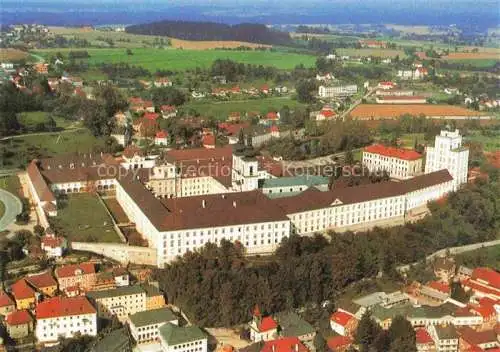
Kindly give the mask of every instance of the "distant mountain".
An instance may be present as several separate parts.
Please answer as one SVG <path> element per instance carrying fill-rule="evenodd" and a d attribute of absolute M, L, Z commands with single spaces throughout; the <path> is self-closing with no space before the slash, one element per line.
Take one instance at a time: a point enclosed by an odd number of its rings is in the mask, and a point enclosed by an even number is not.
<path fill-rule="evenodd" d="M 262 24 L 245 23 L 232 25 L 210 22 L 198 22 L 176 21 L 166 20 L 162 21 L 144 24 L 134 25 L 126 27 L 126 32 L 136 34 L 140 34 L 162 36 L 167 36 L 179 39 L 198 41 L 240 41 L 263 44 L 280 45 L 284 45 L 290 43 L 291 39 L 288 33 L 283 32 L 271 29 Z"/>

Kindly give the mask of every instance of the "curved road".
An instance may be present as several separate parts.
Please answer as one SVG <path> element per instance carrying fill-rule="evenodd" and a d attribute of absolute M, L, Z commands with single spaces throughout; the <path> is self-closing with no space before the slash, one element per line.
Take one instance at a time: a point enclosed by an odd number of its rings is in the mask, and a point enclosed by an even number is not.
<path fill-rule="evenodd" d="M 3 215 L 0 220 L 0 231 L 4 230 L 12 223 L 16 220 L 16 216 L 22 212 L 22 204 L 19 198 L 14 195 L 13 194 L 2 189 L 0 189 L 0 200 L 5 206 L 5 211 Z"/>

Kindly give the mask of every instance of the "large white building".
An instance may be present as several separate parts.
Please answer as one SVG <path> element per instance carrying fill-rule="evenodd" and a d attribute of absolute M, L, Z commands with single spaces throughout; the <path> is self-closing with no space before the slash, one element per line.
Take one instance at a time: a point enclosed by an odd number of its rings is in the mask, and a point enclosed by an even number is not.
<path fill-rule="evenodd" d="M 141 286 L 124 286 L 113 289 L 87 292 L 87 295 L 97 308 L 99 317 L 108 318 L 115 316 L 121 321 L 125 321 L 129 315 L 144 311 L 146 310 L 146 292 Z"/>
<path fill-rule="evenodd" d="M 39 303 L 36 308 L 36 319 L 37 321 L 35 333 L 37 340 L 42 343 L 58 343 L 58 337 L 70 338 L 81 335 L 97 336 L 97 315 L 95 309 L 85 297 L 66 298 L 62 297 L 54 297 Z"/>
<path fill-rule="evenodd" d="M 363 149 L 362 162 L 363 166 L 367 168 L 372 173 L 386 171 L 390 177 L 398 179 L 407 179 L 418 175 L 422 173 L 422 155 L 412 150 L 391 147 L 387 147 L 382 145 L 372 145 Z"/>
<path fill-rule="evenodd" d="M 131 334 L 135 341 L 139 344 L 156 341 L 159 337 L 159 327 L 167 323 L 178 325 L 178 319 L 169 308 L 165 307 L 136 313 L 129 317 L 128 322 Z"/>
<path fill-rule="evenodd" d="M 318 93 L 319 97 L 324 98 L 328 98 L 348 96 L 354 95 L 357 93 L 358 89 L 357 85 L 353 84 L 349 85 L 344 85 L 341 84 L 337 85 L 326 86 L 322 85 L 318 88 Z"/>
<path fill-rule="evenodd" d="M 468 148 L 462 146 L 462 137 L 458 130 L 450 131 L 443 130 L 435 139 L 435 143 L 434 147 L 427 147 L 426 154 L 426 158 L 425 173 L 429 173 L 444 169 L 447 169 L 453 177 L 453 190 L 457 190 L 460 185 L 467 183 L 468 164 L 469 152 Z"/>

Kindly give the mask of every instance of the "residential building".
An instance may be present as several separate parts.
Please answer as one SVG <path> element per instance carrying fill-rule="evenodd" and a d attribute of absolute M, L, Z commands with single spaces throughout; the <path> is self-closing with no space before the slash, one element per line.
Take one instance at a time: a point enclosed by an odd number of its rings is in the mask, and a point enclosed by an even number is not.
<path fill-rule="evenodd" d="M 35 305 L 36 299 L 37 301 L 37 296 L 35 290 L 27 283 L 25 279 L 21 279 L 11 285 L 11 292 L 15 300 L 17 309 L 20 310 L 28 309 L 32 309 Z"/>
<path fill-rule="evenodd" d="M 143 284 L 142 286 L 146 293 L 146 310 L 150 310 L 157 309 L 164 307 L 166 304 L 165 299 L 163 294 L 156 285 L 155 285 L 151 283 L 149 284 Z"/>
<path fill-rule="evenodd" d="M 281 312 L 274 315 L 279 327 L 279 333 L 280 337 L 296 337 L 302 342 L 309 341 L 313 341 L 316 335 L 316 331 L 314 327 L 302 318 L 297 314 L 293 312 Z"/>
<path fill-rule="evenodd" d="M 459 341 L 460 351 L 487 351 L 491 349 L 499 348 L 500 344 L 499 337 L 494 329 L 478 331 L 470 327 L 462 327 L 457 330 L 459 337 Z"/>
<path fill-rule="evenodd" d="M 459 342 L 459 337 L 455 328 L 453 325 L 444 325 L 446 326 L 438 325 L 433 325 L 428 327 L 428 331 L 434 342 L 436 348 L 436 352 L 458 352 Z"/>
<path fill-rule="evenodd" d="M 324 191 L 328 190 L 329 179 L 328 177 L 309 175 L 304 176 L 286 177 L 264 179 L 261 189 L 263 193 L 272 198 L 273 197 L 288 196 L 302 192 L 311 187 L 314 187 Z"/>
<path fill-rule="evenodd" d="M 129 274 L 127 270 L 125 268 L 121 267 L 114 267 L 112 270 L 113 275 L 115 280 L 115 283 L 116 287 L 129 286 L 130 283 L 129 278 Z"/>
<path fill-rule="evenodd" d="M 458 128 L 454 131 L 441 130 L 441 134 L 435 137 L 435 143 L 434 147 L 428 146 L 426 152 L 426 158 L 425 173 L 430 173 L 438 170 L 447 169 L 453 178 L 453 190 L 455 190 L 463 184 L 467 183 L 468 160 L 469 156 L 469 149 L 462 146 L 462 137 L 459 133 Z"/>
<path fill-rule="evenodd" d="M 342 97 L 354 95 L 357 93 L 358 89 L 357 85 L 353 84 L 349 85 L 343 85 L 342 84 L 338 85 L 326 86 L 322 85 L 318 87 L 318 93 L 319 97 L 323 98 L 327 98 Z"/>
<path fill-rule="evenodd" d="M 166 323 L 159 328 L 160 344 L 161 344 L 162 352 L 207 352 L 208 336 L 199 328 L 195 326 L 190 326 L 180 327 L 170 323 Z"/>
<path fill-rule="evenodd" d="M 41 249 L 45 251 L 47 258 L 57 258 L 62 257 L 64 253 L 67 248 L 67 242 L 65 238 L 61 236 L 56 236 L 53 232 L 49 232 L 42 236 L 40 243 Z"/>
<path fill-rule="evenodd" d="M 94 304 L 97 308 L 98 316 L 105 318 L 110 318 L 114 315 L 121 321 L 125 321 L 128 315 L 147 310 L 146 309 L 146 292 L 141 286 L 125 286 L 113 289 L 100 291 L 93 291 L 87 292 L 87 296 Z"/>
<path fill-rule="evenodd" d="M 472 290 L 474 296 L 481 297 L 488 297 L 494 300 L 500 300 L 500 274 L 494 270 L 490 268 L 480 267 L 473 270 L 470 279 L 465 279 L 462 284 L 466 291 Z"/>
<path fill-rule="evenodd" d="M 120 329 L 114 330 L 106 335 L 101 339 L 93 346 L 91 347 L 90 352 L 132 352 L 132 342 L 126 327 Z"/>
<path fill-rule="evenodd" d="M 441 282 L 437 281 L 431 281 L 425 285 L 421 286 L 419 292 L 420 295 L 432 301 L 443 303 L 450 297 L 451 291 L 450 286 L 446 283 Z"/>
<path fill-rule="evenodd" d="M 336 112 L 333 109 L 329 108 L 324 108 L 316 114 L 316 121 L 326 121 L 335 119 L 337 116 Z"/>
<path fill-rule="evenodd" d="M 422 174 L 422 155 L 412 150 L 385 146 L 380 144 L 376 144 L 367 147 L 363 150 L 362 161 L 363 166 L 367 168 L 372 173 L 386 171 L 390 177 L 398 179 L 407 179 Z"/>
<path fill-rule="evenodd" d="M 0 289 L 0 316 L 5 316 L 13 312 L 16 308 L 16 304 L 14 300 L 4 291 Z"/>
<path fill-rule="evenodd" d="M 399 70 L 398 69 L 397 77 L 401 79 L 402 80 L 421 80 L 425 78 L 428 74 L 428 70 L 426 68 L 422 67 L 416 67 L 415 69 Z"/>
<path fill-rule="evenodd" d="M 383 81 L 378 83 L 377 88 L 384 90 L 388 90 L 395 89 L 397 85 L 397 83 L 390 81 Z"/>
<path fill-rule="evenodd" d="M 330 320 L 330 326 L 333 331 L 340 335 L 345 336 L 351 336 L 355 331 L 359 322 L 357 318 L 354 315 L 347 311 L 339 308 L 338 310 L 331 315 Z"/>
<path fill-rule="evenodd" d="M 107 290 L 113 289 L 116 288 L 116 284 L 114 276 L 112 272 L 98 272 L 96 275 L 96 279 L 94 284 L 91 289 L 92 291 Z"/>
<path fill-rule="evenodd" d="M 159 328 L 163 325 L 167 323 L 178 325 L 178 319 L 169 308 L 164 307 L 159 309 L 148 310 L 130 315 L 128 319 L 131 335 L 138 344 L 147 343 L 159 340 Z"/>
<path fill-rule="evenodd" d="M 7 332 L 12 339 L 18 339 L 26 337 L 33 331 L 33 318 L 27 310 L 18 310 L 13 312 L 6 316 L 5 320 L 5 324 Z"/>
<path fill-rule="evenodd" d="M 254 309 L 252 321 L 248 324 L 250 329 L 250 340 L 254 342 L 267 341 L 275 339 L 278 335 L 278 324 L 275 319 L 271 316 L 264 316 L 262 315 L 258 306 Z"/>
<path fill-rule="evenodd" d="M 94 264 L 90 263 L 81 263 L 79 264 L 72 264 L 59 267 L 55 269 L 55 275 L 57 279 L 59 286 L 59 291 L 64 291 L 71 287 L 78 287 L 82 290 L 90 290 L 95 284 L 97 278 Z"/>
<path fill-rule="evenodd" d="M 42 343 L 56 343 L 60 337 L 69 338 L 82 335 L 97 336 L 97 316 L 96 311 L 87 298 L 82 296 L 70 298 L 58 297 L 50 298 L 38 304 L 36 311 L 36 317 L 37 323 L 35 333 L 37 340 Z"/>
<path fill-rule="evenodd" d="M 58 287 L 57 282 L 52 275 L 51 271 L 46 271 L 41 273 L 25 276 L 26 281 L 34 288 L 45 296 L 48 297 L 53 297 L 57 292 Z"/>
<path fill-rule="evenodd" d="M 428 332 L 425 328 L 417 328 L 416 330 L 415 328 L 416 340 L 416 344 L 417 352 L 434 352 L 435 350 L 435 346 L 434 341 Z"/>
<path fill-rule="evenodd" d="M 345 352 L 349 350 L 354 341 L 352 337 L 344 336 L 340 335 L 336 335 L 336 336 L 331 337 L 327 340 L 327 344 L 331 351 L 340 352 Z"/>
<path fill-rule="evenodd" d="M 393 89 L 378 89 L 374 92 L 377 97 L 383 96 L 392 97 L 390 96 L 401 97 L 410 97 L 414 95 L 414 91 L 413 90 Z"/>
<path fill-rule="evenodd" d="M 174 84 L 169 79 L 165 77 L 163 77 L 156 79 L 154 82 L 154 86 L 157 87 L 170 87 Z"/>

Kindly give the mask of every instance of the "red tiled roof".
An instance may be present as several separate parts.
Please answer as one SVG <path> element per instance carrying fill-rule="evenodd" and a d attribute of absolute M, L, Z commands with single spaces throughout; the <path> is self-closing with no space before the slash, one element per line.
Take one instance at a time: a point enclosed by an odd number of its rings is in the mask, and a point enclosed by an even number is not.
<path fill-rule="evenodd" d="M 473 280 L 476 280 L 481 281 L 497 289 L 500 289 L 500 273 L 499 273 L 494 270 L 490 268 L 484 267 L 475 268 L 471 276 Z"/>
<path fill-rule="evenodd" d="M 156 138 L 162 138 L 162 139 L 167 137 L 168 136 L 168 132 L 163 130 L 159 131 L 156 134 Z"/>
<path fill-rule="evenodd" d="M 278 114 L 275 112 L 269 112 L 266 114 L 266 118 L 269 119 L 274 120 L 278 119 Z"/>
<path fill-rule="evenodd" d="M 153 107 L 153 102 L 150 100 L 145 100 L 144 102 L 143 100 L 144 107 Z"/>
<path fill-rule="evenodd" d="M 496 295 L 494 296 L 500 297 L 500 291 L 499 289 L 491 288 L 485 285 L 483 285 L 477 282 L 470 279 L 466 279 L 461 283 L 465 286 L 470 288 L 475 291 L 487 294 Z"/>
<path fill-rule="evenodd" d="M 34 298 L 35 296 L 35 291 L 26 283 L 25 279 L 21 279 L 11 285 L 11 291 L 16 300 L 18 300 L 30 298 Z"/>
<path fill-rule="evenodd" d="M 488 305 L 482 304 L 484 305 L 470 305 L 470 309 L 476 312 L 484 318 L 488 319 L 496 315 L 496 311 L 495 309 L 492 305 Z"/>
<path fill-rule="evenodd" d="M 144 155 L 144 153 L 141 148 L 138 147 L 134 145 L 131 145 L 126 147 L 122 155 L 129 159 L 133 157 L 137 154 L 137 155 L 142 156 Z"/>
<path fill-rule="evenodd" d="M 86 297 L 74 297 L 70 298 L 60 297 L 54 297 L 42 302 L 37 305 L 36 310 L 36 319 L 45 319 L 58 317 L 65 316 L 69 316 L 85 314 L 95 314 L 96 312 L 95 308 L 93 307 Z"/>
<path fill-rule="evenodd" d="M 158 118 L 158 114 L 156 113 L 154 113 L 148 112 L 143 115 L 144 120 L 145 119 L 151 120 L 155 120 Z"/>
<path fill-rule="evenodd" d="M 324 110 L 321 110 L 320 114 L 323 115 L 323 116 L 329 118 L 327 117 L 332 117 L 336 115 L 336 113 L 332 110 L 326 109 L 322 109 Z"/>
<path fill-rule="evenodd" d="M 33 319 L 27 310 L 21 310 L 19 311 L 15 311 L 6 316 L 6 321 L 9 326 L 25 324 L 32 322 Z"/>
<path fill-rule="evenodd" d="M 273 132 L 279 132 L 279 127 L 277 125 L 273 125 L 270 127 L 270 131 Z"/>
<path fill-rule="evenodd" d="M 64 241 L 64 238 L 55 236 L 48 236 L 46 235 L 41 238 L 41 243 L 44 247 L 48 247 L 53 248 L 61 247 Z"/>
<path fill-rule="evenodd" d="M 328 347 L 333 351 L 336 351 L 337 348 L 347 347 L 353 343 L 353 339 L 351 337 L 345 336 L 336 336 L 329 338 L 327 342 Z"/>
<path fill-rule="evenodd" d="M 488 343 L 497 342 L 497 336 L 496 332 L 492 329 L 489 330 L 477 331 L 470 327 L 466 326 L 458 329 L 457 331 L 462 339 L 463 339 L 472 345 L 478 345 Z"/>
<path fill-rule="evenodd" d="M 233 92 L 240 92 L 240 87 L 236 86 L 234 87 L 232 87 L 231 90 Z"/>
<path fill-rule="evenodd" d="M 83 274 L 91 274 L 95 273 L 95 268 L 94 264 L 90 263 L 82 263 L 80 264 L 72 264 L 60 267 L 55 270 L 56 277 L 61 278 L 75 276 L 77 271 L 81 270 Z"/>
<path fill-rule="evenodd" d="M 27 172 L 30 179 L 40 200 L 42 201 L 51 202 L 56 200 L 54 195 L 48 186 L 39 169 L 36 160 L 34 160 L 27 166 Z"/>
<path fill-rule="evenodd" d="M 161 107 L 161 111 L 164 112 L 171 112 L 176 110 L 176 107 L 172 105 L 162 105 Z"/>
<path fill-rule="evenodd" d="M 331 320 L 340 325 L 345 327 L 349 321 L 353 318 L 355 318 L 353 315 L 347 312 L 343 311 L 336 311 L 331 315 L 330 320 Z"/>
<path fill-rule="evenodd" d="M 167 152 L 167 156 L 172 159 L 176 161 L 201 160 L 206 160 L 219 159 L 223 158 L 228 160 L 232 160 L 232 147 L 228 145 L 229 146 L 218 148 L 209 149 L 203 148 L 197 148 L 177 150 L 171 150 Z"/>
<path fill-rule="evenodd" d="M 27 281 L 34 287 L 39 289 L 52 286 L 57 286 L 57 282 L 56 281 L 50 272 L 46 271 L 46 272 L 34 275 L 28 276 L 26 278 Z"/>
<path fill-rule="evenodd" d="M 0 291 L 0 307 L 3 307 L 13 305 L 15 304 L 11 297 L 5 292 L 4 291 Z"/>
<path fill-rule="evenodd" d="M 302 344 L 300 340 L 296 337 L 287 337 L 275 340 L 266 341 L 260 352 L 308 352 L 307 347 Z"/>
<path fill-rule="evenodd" d="M 425 328 L 419 328 L 415 330 L 416 334 L 416 343 L 419 344 L 433 344 L 433 340 Z"/>
<path fill-rule="evenodd" d="M 231 123 L 221 122 L 223 123 L 219 123 L 218 128 L 226 130 L 227 134 L 231 136 L 234 136 L 238 134 L 241 129 L 248 128 L 251 124 L 247 122 L 235 123 Z"/>
<path fill-rule="evenodd" d="M 210 146 L 215 146 L 216 142 L 215 136 L 213 135 L 207 135 L 203 136 L 202 142 L 205 147 L 205 145 Z"/>
<path fill-rule="evenodd" d="M 406 160 L 416 160 L 422 158 L 422 155 L 415 151 L 406 149 L 391 147 L 387 147 L 383 145 L 379 144 L 375 144 L 367 147 L 363 150 L 366 152 L 372 153 L 389 157 Z"/>
<path fill-rule="evenodd" d="M 450 293 L 450 287 L 448 284 L 437 281 L 432 281 L 428 283 L 427 282 L 427 286 L 441 292 L 446 293 Z"/>
<path fill-rule="evenodd" d="M 264 317 L 260 320 L 260 324 L 258 326 L 259 331 L 262 332 L 268 331 L 271 330 L 276 329 L 278 326 L 277 322 L 270 316 L 266 316 L 268 317 Z"/>

